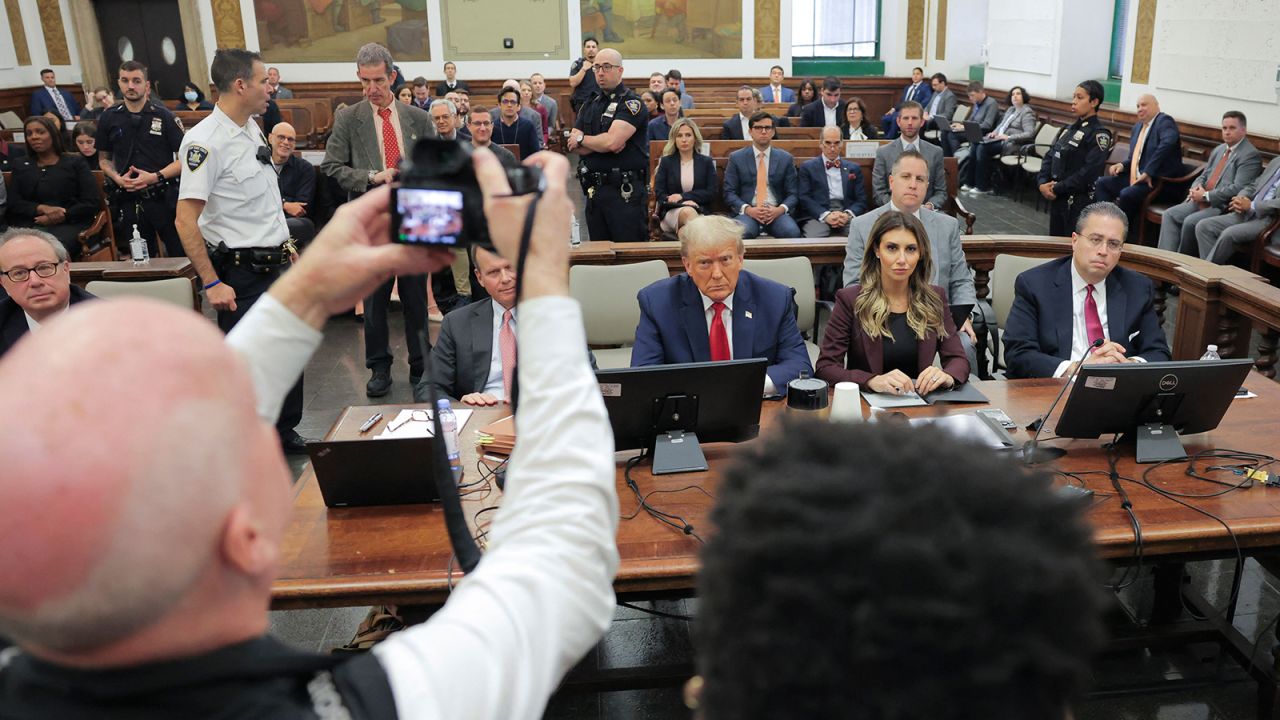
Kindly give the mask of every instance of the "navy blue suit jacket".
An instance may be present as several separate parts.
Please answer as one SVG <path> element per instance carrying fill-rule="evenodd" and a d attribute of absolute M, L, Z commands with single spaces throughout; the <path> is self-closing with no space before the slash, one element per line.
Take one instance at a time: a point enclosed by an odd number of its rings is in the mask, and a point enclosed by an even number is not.
<path fill-rule="evenodd" d="M 1182 174 L 1181 137 L 1176 123 L 1170 115 L 1160 112 L 1151 121 L 1152 125 L 1144 142 L 1142 155 L 1138 160 L 1139 173 L 1145 173 L 1153 180 L 1159 177 L 1174 177 Z M 1133 160 L 1134 144 L 1141 133 L 1141 122 L 1133 126 L 1129 156 L 1123 164 L 1122 176 L 1128 177 Z"/>
<path fill-rule="evenodd" d="M 1073 328 L 1070 263 L 1073 257 L 1069 255 L 1020 273 L 1015 282 L 1015 295 L 1004 331 L 1005 353 L 1009 378 L 1051 377 L 1061 362 L 1076 359 L 1071 356 Z M 1153 283 L 1142 274 L 1116 266 L 1106 278 L 1107 337 L 1125 348 L 1127 357 L 1141 357 L 1150 362 L 1171 360 L 1171 353 L 1153 306 Z"/>
<path fill-rule="evenodd" d="M 0 357 L 7 352 L 23 337 L 30 331 L 23 309 L 10 297 L 3 295 L 0 299 Z M 76 285 L 72 284 L 69 289 L 68 306 L 97 298 Z"/>
<path fill-rule="evenodd" d="M 46 87 L 41 87 L 33 92 L 31 99 L 31 115 L 40 115 L 50 111 L 57 113 L 56 104 Z M 79 116 L 81 107 L 69 91 L 58 88 L 57 90 L 62 96 L 69 110 L 73 116 Z"/>
<path fill-rule="evenodd" d="M 816 219 L 830 209 L 830 190 L 826 175 L 825 158 L 820 156 L 804 161 L 798 169 L 798 203 L 797 220 Z M 844 158 L 840 159 L 843 182 L 843 204 L 841 209 L 850 212 L 855 216 L 866 212 L 868 205 L 861 170 L 857 163 Z"/>
<path fill-rule="evenodd" d="M 784 392 L 788 383 L 804 372 L 811 376 L 813 372 L 807 349 L 796 323 L 796 307 L 792 288 L 742 270 L 739 275 L 735 289 L 732 313 L 732 354 L 735 359 L 764 358 L 768 360 L 767 374 L 779 392 Z M 702 297 L 692 279 L 685 273 L 653 283 L 642 289 L 637 296 L 641 313 L 632 353 L 631 367 L 710 361 L 709 334 Z"/>
<path fill-rule="evenodd" d="M 755 205 L 756 167 L 753 144 L 733 152 L 728 159 L 724 177 L 724 198 L 731 215 L 739 215 L 743 205 Z M 770 147 L 768 161 L 768 184 L 779 205 L 785 205 L 790 212 L 797 208 L 798 180 L 793 156 L 785 151 Z"/>
<path fill-rule="evenodd" d="M 666 198 L 672 194 L 681 194 L 684 200 L 691 200 L 697 203 L 700 214 L 709 214 L 718 190 L 718 177 L 713 159 L 700 153 L 694 153 L 694 189 L 688 192 L 683 191 L 681 182 L 679 152 L 672 155 L 661 157 L 654 178 L 654 193 L 657 203 L 657 210 L 660 215 L 675 206 L 666 203 Z"/>
<path fill-rule="evenodd" d="M 932 99 L 933 93 L 929 78 L 924 78 L 919 85 L 914 96 L 910 99 L 919 103 L 923 106 L 927 106 Z M 899 102 L 895 109 L 900 108 L 901 103 L 908 101 L 907 96 L 911 89 L 911 84 L 907 84 L 904 88 Z"/>

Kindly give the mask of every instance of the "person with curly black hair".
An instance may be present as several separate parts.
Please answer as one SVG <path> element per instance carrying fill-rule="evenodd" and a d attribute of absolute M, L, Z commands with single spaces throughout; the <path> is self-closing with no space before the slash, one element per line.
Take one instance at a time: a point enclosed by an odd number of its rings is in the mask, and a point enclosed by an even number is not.
<path fill-rule="evenodd" d="M 718 530 L 704 548 L 698 584 L 699 618 L 694 628 L 698 675 L 686 687 L 686 702 L 701 720 L 814 718 L 898 720 L 905 719 L 1063 720 L 1088 679 L 1090 659 L 1103 641 L 1101 567 L 1081 508 L 1055 495 L 1045 475 L 1031 475 L 1019 465 L 933 428 L 913 429 L 897 423 L 837 424 L 793 423 L 741 455 L 725 475 L 711 519 Z"/>

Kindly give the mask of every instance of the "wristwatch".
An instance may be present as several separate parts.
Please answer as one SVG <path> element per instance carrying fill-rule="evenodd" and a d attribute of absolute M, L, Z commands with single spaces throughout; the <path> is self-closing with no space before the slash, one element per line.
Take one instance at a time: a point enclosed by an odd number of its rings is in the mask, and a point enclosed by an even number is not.
<path fill-rule="evenodd" d="M 376 171 L 370 170 L 367 176 L 367 182 L 368 186 L 373 187 L 376 175 Z"/>

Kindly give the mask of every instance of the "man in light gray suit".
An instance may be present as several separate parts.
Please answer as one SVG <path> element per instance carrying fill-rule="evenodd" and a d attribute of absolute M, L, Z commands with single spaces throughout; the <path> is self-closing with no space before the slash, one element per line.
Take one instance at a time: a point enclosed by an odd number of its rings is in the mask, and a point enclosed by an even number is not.
<path fill-rule="evenodd" d="M 945 289 L 950 306 L 976 304 L 976 291 L 973 277 L 962 248 L 959 224 L 954 217 L 922 207 L 921 201 L 929 181 L 929 167 L 920 153 L 906 150 L 897 157 L 888 181 L 891 189 L 890 202 L 855 218 L 851 223 L 844 264 L 843 283 L 846 287 L 860 282 L 866 242 L 876 221 L 887 211 L 898 211 L 914 215 L 921 221 L 928 235 L 932 257 L 935 265 L 932 283 Z M 971 320 L 966 320 L 961 329 L 961 339 L 972 366 L 977 368 L 975 347 L 976 337 Z"/>
<path fill-rule="evenodd" d="M 1229 262 L 1234 254 L 1254 241 L 1258 235 L 1272 223 L 1280 212 L 1280 155 L 1270 161 L 1262 173 L 1230 200 L 1225 212 L 1221 215 L 1203 220 L 1197 225 L 1195 233 L 1200 257 L 1221 264 Z"/>
<path fill-rule="evenodd" d="M 947 195 L 943 153 L 939 147 L 925 142 L 919 136 L 922 120 L 922 106 L 912 100 L 902 103 L 898 113 L 897 122 L 900 132 L 899 138 L 882 146 L 877 150 L 872 175 L 872 189 L 876 205 L 883 205 L 891 200 L 889 175 L 897 159 L 904 151 L 913 150 L 922 156 L 928 166 L 929 183 L 924 207 L 933 210 L 941 208 L 945 203 Z"/>
<path fill-rule="evenodd" d="M 1261 155 L 1247 138 L 1247 121 L 1244 114 L 1238 111 L 1228 111 L 1222 117 L 1223 143 L 1213 150 L 1203 171 L 1193 184 L 1185 201 L 1166 210 L 1163 215 L 1158 246 L 1162 249 L 1198 256 L 1199 249 L 1196 239 L 1196 228 L 1201 221 L 1221 215 L 1238 191 L 1255 180 L 1262 171 Z"/>
<path fill-rule="evenodd" d="M 923 129 L 934 129 L 943 132 L 947 130 L 958 106 L 958 100 L 954 93 L 949 89 L 946 76 L 942 73 L 935 73 L 931 78 L 931 86 L 934 92 L 924 113 L 924 122 Z"/>
<path fill-rule="evenodd" d="M 352 196 L 394 180 L 400 160 L 410 154 L 418 138 L 437 136 L 429 114 L 421 109 L 395 101 L 393 90 L 396 76 L 391 55 L 386 47 L 371 42 L 360 48 L 356 56 L 357 70 L 365 99 L 336 113 L 321 170 Z M 387 314 L 393 283 L 399 279 L 399 293 L 405 316 L 405 334 L 409 355 L 410 382 L 416 385 L 423 373 L 425 359 L 418 331 L 427 331 L 426 276 L 416 275 L 390 279 L 365 299 L 364 311 L 366 365 L 372 372 L 365 391 L 369 397 L 386 396 L 391 384 L 390 371 L 393 359 L 388 342 Z"/>

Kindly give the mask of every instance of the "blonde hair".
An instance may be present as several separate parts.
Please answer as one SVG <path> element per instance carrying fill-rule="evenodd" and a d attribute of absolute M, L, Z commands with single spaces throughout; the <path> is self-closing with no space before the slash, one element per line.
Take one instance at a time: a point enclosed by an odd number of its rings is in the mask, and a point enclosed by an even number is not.
<path fill-rule="evenodd" d="M 941 338 L 947 337 L 943 315 L 942 298 L 931 286 L 933 267 L 929 238 L 923 224 L 912 215 L 890 210 L 883 214 L 875 223 L 866 244 L 860 280 L 861 290 L 854 302 L 854 312 L 864 332 L 872 339 L 882 337 L 895 340 L 889 328 L 890 304 L 882 283 L 882 264 L 877 252 L 883 237 L 893 230 L 903 229 L 915 236 L 919 250 L 919 258 L 915 268 L 908 280 L 909 303 L 906 315 L 908 325 L 918 339 L 923 339 L 931 329 Z"/>
<path fill-rule="evenodd" d="M 740 257 L 744 255 L 745 247 L 743 240 L 743 226 L 734 219 L 722 215 L 702 215 L 690 221 L 679 230 L 680 254 L 682 258 L 687 258 L 698 247 L 726 241 L 732 239 L 736 241 L 736 249 Z"/>
<path fill-rule="evenodd" d="M 692 151 L 695 155 L 701 152 L 703 140 L 698 126 L 692 119 L 686 118 L 679 118 L 671 128 L 666 144 L 663 149 L 662 154 L 663 157 L 675 154 L 677 151 L 675 143 L 678 130 L 686 126 L 690 128 L 693 134 L 694 140 Z"/>

